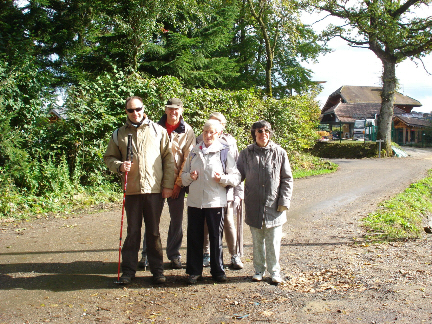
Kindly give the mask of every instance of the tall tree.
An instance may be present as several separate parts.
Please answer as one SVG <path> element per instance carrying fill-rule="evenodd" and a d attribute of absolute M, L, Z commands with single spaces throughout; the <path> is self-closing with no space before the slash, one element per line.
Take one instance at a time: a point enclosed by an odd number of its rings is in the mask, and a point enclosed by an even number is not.
<path fill-rule="evenodd" d="M 337 26 L 330 26 L 329 31 L 330 35 L 335 35 L 347 41 L 350 46 L 366 48 L 370 50 L 381 60 L 383 67 L 382 80 L 383 88 L 381 96 L 382 101 L 378 125 L 378 139 L 384 140 L 384 149 L 392 156 L 391 143 L 391 126 L 393 114 L 394 95 L 397 88 L 396 65 L 408 58 L 415 59 L 420 59 L 432 51 L 432 17 L 422 18 L 415 14 L 430 6 L 431 0 L 389 0 L 385 1 L 379 0 L 366 0 L 355 2 L 348 2 L 344 0 L 318 1 L 314 3 L 315 7 L 332 15 L 343 19 L 345 25 Z"/>
<path fill-rule="evenodd" d="M 248 10 L 252 18 L 251 23 L 260 39 L 264 47 L 265 65 L 265 88 L 268 96 L 273 96 L 273 84 L 278 84 L 283 87 L 288 85 L 289 90 L 295 89 L 299 91 L 302 87 L 301 83 L 306 86 L 311 84 L 310 79 L 311 72 L 301 67 L 300 62 L 315 59 L 321 53 L 326 51 L 325 47 L 318 44 L 318 37 L 311 28 L 301 23 L 300 18 L 300 8 L 295 1 L 287 0 L 280 1 L 274 0 L 247 0 L 248 6 Z M 285 93 L 279 90 L 279 96 Z"/>

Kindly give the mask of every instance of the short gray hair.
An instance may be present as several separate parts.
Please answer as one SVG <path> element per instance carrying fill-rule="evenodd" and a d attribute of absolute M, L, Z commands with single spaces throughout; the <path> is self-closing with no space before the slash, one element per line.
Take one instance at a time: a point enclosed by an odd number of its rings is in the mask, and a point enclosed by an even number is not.
<path fill-rule="evenodd" d="M 219 112 L 214 112 L 212 113 L 211 113 L 209 118 L 217 119 L 219 121 L 224 124 L 228 123 L 227 122 L 227 121 L 223 114 Z"/>
<path fill-rule="evenodd" d="M 203 128 L 203 132 L 204 131 L 210 128 L 211 128 L 215 129 L 218 133 L 222 131 L 223 130 L 223 126 L 222 125 L 218 120 L 210 119 L 204 124 Z"/>

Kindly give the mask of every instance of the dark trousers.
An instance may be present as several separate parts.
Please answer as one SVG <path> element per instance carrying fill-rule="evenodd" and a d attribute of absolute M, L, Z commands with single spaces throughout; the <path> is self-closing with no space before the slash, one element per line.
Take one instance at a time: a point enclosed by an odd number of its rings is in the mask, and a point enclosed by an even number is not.
<path fill-rule="evenodd" d="M 210 271 L 213 277 L 224 274 L 222 241 L 223 235 L 224 215 L 223 208 L 201 208 L 188 207 L 188 218 L 187 241 L 187 264 L 186 273 L 190 275 L 201 275 L 203 270 L 203 253 L 204 231 L 204 224 L 207 223 L 209 233 L 210 251 Z"/>
<path fill-rule="evenodd" d="M 154 275 L 163 274 L 163 258 L 162 247 L 159 229 L 160 219 L 163 206 L 163 199 L 160 193 L 151 194 L 126 195 L 125 208 L 127 216 L 127 235 L 122 250 L 122 269 L 123 273 L 134 275 L 136 271 L 138 262 L 138 256 L 141 240 L 141 228 L 144 219 L 147 237 L 146 235 L 147 254 L 151 272 Z"/>
<path fill-rule="evenodd" d="M 168 233 L 166 251 L 168 259 L 171 260 L 180 257 L 180 250 L 182 242 L 183 236 L 182 226 L 183 218 L 184 204 L 185 192 L 185 188 L 182 188 L 179 195 L 176 199 L 171 198 L 167 198 L 167 202 L 169 209 L 170 219 L 170 223 Z M 147 255 L 146 236 L 144 232 L 142 255 L 143 257 Z"/>

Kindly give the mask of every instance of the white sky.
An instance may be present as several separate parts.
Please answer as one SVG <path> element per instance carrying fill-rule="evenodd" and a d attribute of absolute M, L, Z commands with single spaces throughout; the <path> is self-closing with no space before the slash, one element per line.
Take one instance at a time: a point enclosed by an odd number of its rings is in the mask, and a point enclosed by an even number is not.
<path fill-rule="evenodd" d="M 381 86 L 382 63 L 371 50 L 365 49 L 349 47 L 345 41 L 338 38 L 329 41 L 329 47 L 334 50 L 333 52 L 319 57 L 317 64 L 306 64 L 305 66 L 313 71 L 312 81 L 327 81 L 323 85 L 323 90 L 318 97 L 321 109 L 325 103 L 329 95 L 339 88 L 343 85 L 360 86 Z M 399 87 L 398 92 L 417 100 L 423 105 L 413 110 L 423 112 L 432 112 L 432 76 L 427 73 L 421 64 L 417 65 L 408 59 L 397 65 L 396 70 L 396 76 L 399 81 Z M 429 55 L 423 59 L 426 68 L 432 74 L 432 55 Z M 316 28 L 322 28 L 329 24 L 331 18 L 327 18 Z M 422 12 L 432 17 L 432 7 L 425 7 L 427 8 Z M 315 14 L 314 19 L 310 17 L 305 20 L 311 22 L 317 20 Z"/>

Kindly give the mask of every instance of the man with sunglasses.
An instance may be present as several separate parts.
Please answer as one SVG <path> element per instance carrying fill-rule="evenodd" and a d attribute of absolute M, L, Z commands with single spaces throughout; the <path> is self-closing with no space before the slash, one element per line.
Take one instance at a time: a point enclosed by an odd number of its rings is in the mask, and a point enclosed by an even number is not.
<path fill-rule="evenodd" d="M 182 269 L 180 250 L 183 236 L 182 225 L 184 206 L 184 201 L 186 188 L 182 186 L 181 174 L 186 160 L 190 152 L 195 145 L 195 135 L 191 126 L 186 123 L 183 118 L 183 104 L 181 100 L 177 98 L 170 98 L 165 105 L 165 113 L 158 123 L 167 130 L 172 146 L 172 150 L 174 158 L 175 168 L 175 180 L 174 189 L 171 196 L 167 200 L 170 216 L 170 223 L 168 233 L 166 250 L 167 256 L 173 269 Z M 146 243 L 146 235 L 144 235 L 142 253 L 142 257 L 138 265 L 139 268 L 144 268 L 147 266 Z"/>
<path fill-rule="evenodd" d="M 147 253 L 150 269 L 153 275 L 153 282 L 157 284 L 165 283 L 166 279 L 163 273 L 163 256 L 161 240 L 159 230 L 159 226 L 163 205 L 163 199 L 172 196 L 175 178 L 174 167 L 174 160 L 168 135 L 165 129 L 159 125 L 149 120 L 143 110 L 143 101 L 138 95 L 126 99 L 126 111 L 127 117 L 125 125 L 114 132 L 104 156 L 104 160 L 110 170 L 121 174 L 123 183 L 125 179 L 124 173 L 128 172 L 125 206 L 127 218 L 127 236 L 122 247 L 122 275 L 119 283 L 129 284 L 134 277 L 137 269 L 139 251 L 141 240 L 141 226 L 144 218 L 147 237 Z M 133 162 L 126 161 L 128 134 L 132 134 L 132 142 Z"/>

